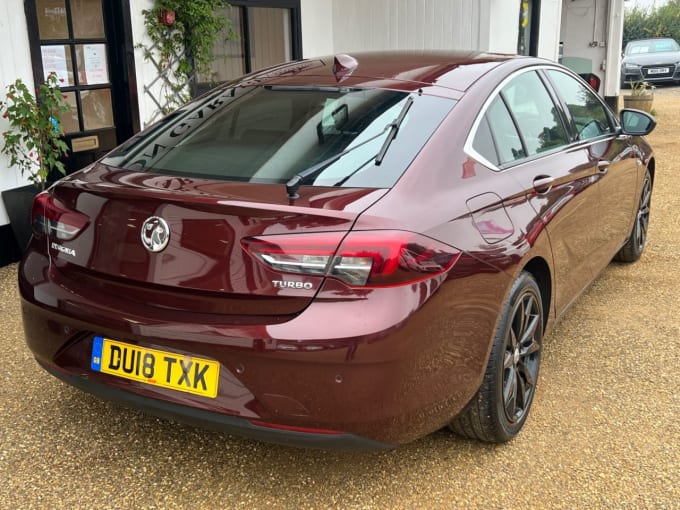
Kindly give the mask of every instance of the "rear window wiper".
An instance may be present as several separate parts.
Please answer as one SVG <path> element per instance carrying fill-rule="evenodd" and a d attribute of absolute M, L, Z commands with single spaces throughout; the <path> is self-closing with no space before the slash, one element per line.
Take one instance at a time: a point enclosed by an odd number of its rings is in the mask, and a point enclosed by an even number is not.
<path fill-rule="evenodd" d="M 297 193 L 300 186 L 307 180 L 316 176 L 338 160 L 349 153 L 380 137 L 384 135 L 386 131 L 392 127 L 394 123 L 390 123 L 379 133 L 350 148 L 336 154 L 294 175 L 286 184 L 286 190 L 288 194 L 288 198 L 292 200 L 300 197 Z"/>
<path fill-rule="evenodd" d="M 286 189 L 288 194 L 288 198 L 292 200 L 299 198 L 297 191 L 306 180 L 319 174 L 329 166 L 347 154 L 376 139 L 384 135 L 385 131 L 389 130 L 388 135 L 380 150 L 374 160 L 376 167 L 381 164 L 390 145 L 397 135 L 400 127 L 413 103 L 413 98 L 409 97 L 397 118 L 385 127 L 381 132 L 357 145 L 324 160 L 294 175 L 286 184 Z M 349 175 L 348 178 L 365 166 L 365 163 Z M 345 182 L 348 179 L 344 179 L 339 182 Z"/>
<path fill-rule="evenodd" d="M 382 162 L 389 147 L 398 134 L 399 129 L 405 118 L 414 101 L 412 97 L 409 97 L 396 120 L 388 125 L 390 131 L 375 159 L 375 165 L 379 166 Z"/>

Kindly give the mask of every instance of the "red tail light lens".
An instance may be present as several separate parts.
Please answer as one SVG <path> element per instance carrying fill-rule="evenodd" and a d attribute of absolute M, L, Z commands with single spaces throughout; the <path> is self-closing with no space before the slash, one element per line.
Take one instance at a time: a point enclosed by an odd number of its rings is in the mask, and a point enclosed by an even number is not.
<path fill-rule="evenodd" d="M 86 216 L 76 212 L 69 210 L 57 200 L 50 196 L 48 192 L 42 192 L 35 197 L 32 208 L 32 224 L 33 230 L 36 235 L 42 235 L 47 234 L 49 237 L 64 241 L 73 239 L 86 225 L 88 221 Z"/>
<path fill-rule="evenodd" d="M 271 236 L 243 239 L 243 246 L 263 264 L 279 272 L 333 277 L 353 286 L 364 286 L 375 287 L 407 284 L 431 277 L 446 271 L 454 264 L 460 254 L 448 246 L 418 234 L 399 231 L 365 231 L 362 232 L 309 234 Z"/>

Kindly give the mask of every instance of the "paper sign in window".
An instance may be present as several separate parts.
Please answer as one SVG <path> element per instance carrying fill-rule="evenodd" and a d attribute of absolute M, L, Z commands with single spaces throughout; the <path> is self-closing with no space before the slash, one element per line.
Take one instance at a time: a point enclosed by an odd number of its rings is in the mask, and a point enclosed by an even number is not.
<path fill-rule="evenodd" d="M 85 44 L 83 45 L 78 45 L 76 49 L 78 55 L 79 65 L 79 75 L 81 84 L 88 85 L 105 84 L 109 82 L 108 72 L 106 58 L 106 44 Z"/>
<path fill-rule="evenodd" d="M 50 45 L 46 46 L 41 46 L 41 55 L 43 71 L 45 78 L 51 73 L 56 73 L 58 79 L 61 87 L 73 85 L 70 70 L 71 65 L 70 58 L 67 60 L 66 46 L 62 45 Z"/>

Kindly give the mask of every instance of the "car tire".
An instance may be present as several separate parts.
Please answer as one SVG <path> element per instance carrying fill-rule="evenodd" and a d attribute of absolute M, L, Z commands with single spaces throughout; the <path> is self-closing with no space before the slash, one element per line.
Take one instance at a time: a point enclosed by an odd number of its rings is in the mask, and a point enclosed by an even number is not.
<path fill-rule="evenodd" d="M 651 174 L 647 168 L 643 181 L 640 198 L 634 223 L 630 234 L 626 242 L 616 255 L 615 260 L 628 263 L 637 261 L 641 256 L 645 248 L 649 223 L 650 209 L 651 205 L 652 183 Z"/>
<path fill-rule="evenodd" d="M 534 395 L 540 365 L 544 315 L 540 291 L 535 279 L 530 273 L 523 271 L 514 283 L 503 307 L 502 314 L 494 339 L 493 346 L 480 390 L 463 413 L 453 420 L 449 427 L 457 434 L 469 438 L 498 443 L 508 441 L 517 435 L 526 421 Z"/>

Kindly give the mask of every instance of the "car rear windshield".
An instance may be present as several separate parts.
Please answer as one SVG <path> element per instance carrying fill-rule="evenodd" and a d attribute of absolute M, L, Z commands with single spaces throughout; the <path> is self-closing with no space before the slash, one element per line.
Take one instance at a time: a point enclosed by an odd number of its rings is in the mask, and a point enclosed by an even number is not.
<path fill-rule="evenodd" d="M 104 164 L 129 170 L 199 178 L 266 183 L 285 183 L 298 174 L 317 165 L 323 167 L 307 176 L 304 185 L 385 188 L 395 183 L 456 102 L 449 99 L 389 90 L 324 87 L 254 86 L 227 88 L 184 107 L 121 146 L 102 160 Z M 393 124 L 402 117 L 398 130 Z"/>

